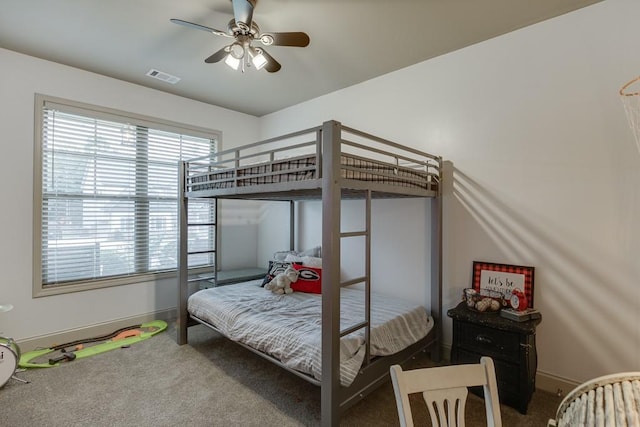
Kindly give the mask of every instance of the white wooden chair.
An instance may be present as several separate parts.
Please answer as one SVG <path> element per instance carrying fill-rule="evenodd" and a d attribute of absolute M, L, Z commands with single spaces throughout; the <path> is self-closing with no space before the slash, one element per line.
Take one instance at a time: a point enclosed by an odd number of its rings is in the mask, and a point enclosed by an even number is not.
<path fill-rule="evenodd" d="M 483 386 L 488 427 L 501 427 L 502 423 L 494 364 L 490 357 L 482 357 L 479 364 L 467 364 L 417 369 L 405 371 L 398 365 L 391 366 L 390 370 L 401 427 L 410 427 L 414 426 L 408 395 L 421 392 L 428 407 L 433 426 L 446 427 L 465 427 L 465 406 L 469 386 Z"/>

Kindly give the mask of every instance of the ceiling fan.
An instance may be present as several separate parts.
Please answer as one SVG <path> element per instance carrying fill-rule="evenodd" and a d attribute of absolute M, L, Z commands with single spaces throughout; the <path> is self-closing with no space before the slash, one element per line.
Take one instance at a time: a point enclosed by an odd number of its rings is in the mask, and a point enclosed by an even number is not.
<path fill-rule="evenodd" d="M 253 46 L 252 42 L 259 42 L 265 46 L 281 46 L 306 47 L 310 41 L 309 36 L 303 32 L 261 32 L 256 22 L 252 19 L 257 0 L 232 0 L 234 18 L 229 21 L 226 32 L 198 24 L 174 18 L 169 20 L 173 23 L 208 32 L 224 37 L 233 39 L 232 43 L 224 47 L 205 59 L 205 63 L 216 63 L 224 59 L 226 64 L 236 70 L 241 69 L 243 73 L 246 67 L 264 68 L 268 72 L 276 72 L 281 69 L 281 64 L 268 54 L 264 48 Z"/>

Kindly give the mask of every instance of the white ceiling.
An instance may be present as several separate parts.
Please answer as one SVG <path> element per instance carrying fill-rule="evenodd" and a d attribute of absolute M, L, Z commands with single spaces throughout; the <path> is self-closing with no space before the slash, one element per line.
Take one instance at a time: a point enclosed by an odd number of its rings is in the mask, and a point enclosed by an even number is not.
<path fill-rule="evenodd" d="M 205 64 L 204 59 L 227 44 L 229 39 L 170 23 L 169 18 L 177 18 L 225 31 L 233 12 L 230 0 L 0 0 L 0 47 L 257 116 L 261 116 L 514 30 L 601 1 L 597 0 L 258 0 L 253 17 L 263 31 L 305 31 L 312 40 L 307 48 L 272 46 L 266 50 L 283 65 L 276 74 L 251 69 L 244 73 L 232 70 L 223 63 Z M 177 84 L 173 85 L 145 76 L 153 68 L 182 78 Z"/>

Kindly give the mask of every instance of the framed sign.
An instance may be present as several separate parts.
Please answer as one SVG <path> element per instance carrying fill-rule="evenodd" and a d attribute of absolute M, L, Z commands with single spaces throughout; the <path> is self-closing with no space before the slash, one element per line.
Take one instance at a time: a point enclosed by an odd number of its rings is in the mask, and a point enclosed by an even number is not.
<path fill-rule="evenodd" d="M 507 300 L 510 299 L 514 290 L 520 290 L 526 297 L 528 308 L 533 308 L 534 271 L 534 267 L 502 264 L 474 261 L 473 264 L 472 287 L 477 291 L 488 290 L 500 292 Z"/>

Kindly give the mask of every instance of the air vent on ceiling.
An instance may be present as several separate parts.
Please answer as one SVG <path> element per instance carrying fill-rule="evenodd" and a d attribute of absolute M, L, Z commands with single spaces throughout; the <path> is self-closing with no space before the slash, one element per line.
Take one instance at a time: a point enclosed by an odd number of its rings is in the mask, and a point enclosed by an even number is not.
<path fill-rule="evenodd" d="M 161 71 L 154 69 L 150 69 L 146 74 L 146 75 L 163 81 L 171 84 L 175 84 L 182 79 L 180 79 L 180 78 Z"/>

